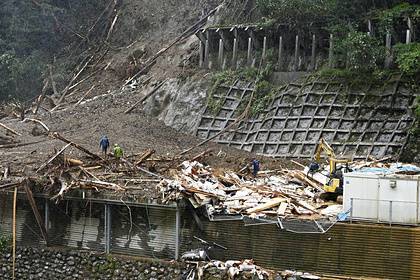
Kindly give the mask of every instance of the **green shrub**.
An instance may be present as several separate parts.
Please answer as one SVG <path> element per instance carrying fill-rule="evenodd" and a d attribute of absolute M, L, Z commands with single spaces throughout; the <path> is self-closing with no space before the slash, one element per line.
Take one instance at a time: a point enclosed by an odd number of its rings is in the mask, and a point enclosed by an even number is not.
<path fill-rule="evenodd" d="M 403 73 L 409 75 L 413 75 L 420 74 L 420 43 L 411 43 L 409 44 L 399 44 L 394 47 L 395 52 L 396 60 L 398 67 Z"/>

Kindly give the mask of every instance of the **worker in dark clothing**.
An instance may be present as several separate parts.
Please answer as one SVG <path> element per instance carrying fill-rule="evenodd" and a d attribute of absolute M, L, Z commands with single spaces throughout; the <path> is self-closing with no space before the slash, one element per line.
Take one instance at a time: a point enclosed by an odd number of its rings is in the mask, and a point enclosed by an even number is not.
<path fill-rule="evenodd" d="M 253 176 L 256 177 L 258 172 L 259 172 L 260 168 L 260 163 L 257 159 L 253 159 L 252 162 L 253 172 Z"/>
<path fill-rule="evenodd" d="M 107 157 L 107 153 L 110 143 L 109 145 L 109 140 L 107 136 L 103 136 L 100 140 L 100 141 L 99 145 L 101 150 L 105 157 L 105 158 Z"/>

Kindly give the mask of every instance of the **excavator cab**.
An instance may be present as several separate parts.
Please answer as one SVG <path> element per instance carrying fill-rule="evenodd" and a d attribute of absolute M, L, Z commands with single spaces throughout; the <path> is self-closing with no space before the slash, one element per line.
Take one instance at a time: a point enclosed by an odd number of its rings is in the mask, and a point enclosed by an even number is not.
<path fill-rule="evenodd" d="M 314 161 L 309 166 L 309 172 L 313 173 L 317 172 L 320 168 L 321 162 L 321 155 L 324 151 L 328 157 L 329 167 L 329 179 L 328 183 L 324 185 L 324 189 L 326 193 L 332 196 L 336 197 L 343 194 L 343 174 L 342 169 L 344 168 L 349 171 L 348 164 L 351 161 L 347 159 L 337 159 L 333 149 L 322 137 L 316 149 L 314 157 Z M 337 167 L 337 164 L 346 164 L 343 166 Z"/>

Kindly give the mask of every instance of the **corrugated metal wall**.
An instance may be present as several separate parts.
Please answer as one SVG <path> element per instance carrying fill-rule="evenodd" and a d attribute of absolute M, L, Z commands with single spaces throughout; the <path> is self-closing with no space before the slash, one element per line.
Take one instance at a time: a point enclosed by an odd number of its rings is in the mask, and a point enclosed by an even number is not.
<path fill-rule="evenodd" d="M 114 253 L 156 258 L 175 259 L 176 235 L 176 213 L 175 209 L 148 207 L 139 207 L 119 205 L 110 205 L 111 213 L 110 252 Z M 56 204 L 48 202 L 49 213 L 48 234 L 49 244 L 55 246 L 63 246 L 81 249 L 88 249 L 101 252 L 105 252 L 105 203 L 93 203 L 89 201 L 81 201 L 67 200 Z M 44 244 L 31 208 L 24 196 L 18 200 L 17 219 L 17 237 L 18 245 L 25 246 L 34 246 Z M 0 195 L 0 233 L 11 237 L 12 227 L 12 195 Z M 45 214 L 45 199 L 37 198 L 37 205 L 43 219 Z"/>
<path fill-rule="evenodd" d="M 158 258 L 166 258 L 173 259 L 175 255 L 176 229 L 175 218 L 175 211 L 173 210 L 141 207 L 115 206 L 112 206 L 112 215 L 111 220 L 112 226 L 111 251 L 116 253 L 123 254 L 137 255 Z"/>
<path fill-rule="evenodd" d="M 192 240 L 194 235 L 209 241 L 214 241 L 228 248 L 227 251 L 218 250 L 213 252 L 212 257 L 222 260 L 252 258 L 260 265 L 275 269 L 293 269 L 341 275 L 366 276 L 395 279 L 420 279 L 420 228 L 394 226 L 358 224 L 336 224 L 327 234 L 298 234 L 282 231 L 275 225 L 245 226 L 242 221 L 228 221 L 210 222 L 203 218 L 199 221 L 188 211 L 183 211 L 180 229 L 180 254 L 199 245 Z M 175 254 L 176 234 L 175 209 L 140 207 L 118 205 L 111 205 L 111 238 L 110 251 L 114 253 L 161 258 L 173 258 Z M 49 202 L 49 237 L 51 245 L 60 245 L 104 251 L 105 238 L 104 221 L 105 204 L 71 201 L 64 201 L 57 205 Z M 42 239 L 31 209 L 23 196 L 18 201 L 17 224 L 19 245 L 34 246 L 41 244 Z M 0 234 L 11 234 L 12 204 L 11 196 L 0 195 Z M 37 199 L 38 208 L 43 216 L 45 199 Z"/>
<path fill-rule="evenodd" d="M 275 225 L 246 226 L 240 221 L 210 222 L 202 220 L 202 231 L 193 221 L 187 214 L 183 222 L 181 253 L 195 245 L 190 242 L 189 236 L 196 235 L 208 241 L 216 242 L 227 247 L 228 251 L 214 250 L 213 257 L 224 260 L 233 259 L 254 258 L 259 265 L 275 269 L 297 269 L 307 271 L 342 275 L 365 276 L 396 279 L 420 279 L 420 228 L 394 227 L 379 225 L 345 224 L 336 224 L 327 234 L 298 234 L 282 231 Z"/>
<path fill-rule="evenodd" d="M 16 237 L 18 244 L 25 246 L 34 246 L 45 245 L 34 215 L 32 210 L 27 200 L 23 196 L 18 196 L 17 202 L 16 221 Z M 13 204 L 12 195 L 0 194 L 0 234 L 12 237 L 12 226 Z M 41 214 L 43 216 L 44 207 L 42 199 L 36 199 L 36 203 Z"/>
<path fill-rule="evenodd" d="M 84 201 L 63 201 L 58 204 L 50 203 L 48 236 L 50 245 L 55 245 L 73 247 L 81 249 L 89 249 L 97 251 L 104 251 L 105 244 L 104 233 L 104 206 L 101 204 Z"/>

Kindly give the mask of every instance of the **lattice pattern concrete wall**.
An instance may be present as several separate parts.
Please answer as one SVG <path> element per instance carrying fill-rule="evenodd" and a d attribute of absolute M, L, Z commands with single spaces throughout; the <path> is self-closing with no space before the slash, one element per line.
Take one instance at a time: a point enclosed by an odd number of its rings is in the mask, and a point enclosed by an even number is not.
<path fill-rule="evenodd" d="M 356 90 L 342 84 L 316 81 L 299 84 L 290 83 L 280 90 L 269 107 L 256 118 L 243 121 L 236 127 L 217 137 L 216 142 L 253 152 L 278 157 L 288 157 L 309 158 L 313 156 L 317 143 L 322 136 L 333 146 L 337 154 L 349 156 L 355 159 L 364 159 L 371 155 L 378 158 L 390 155 L 399 155 L 407 140 L 408 131 L 414 120 L 413 111 L 415 96 L 419 94 L 411 92 L 401 81 L 395 80 L 380 88 L 369 86 L 363 89 Z M 199 138 L 207 139 L 213 136 L 234 122 L 245 106 L 253 89 L 252 85 L 237 81 L 231 86 L 223 86 L 219 88 L 219 93 L 213 97 L 223 103 L 220 111 L 216 114 L 207 106 L 196 134 Z"/>

